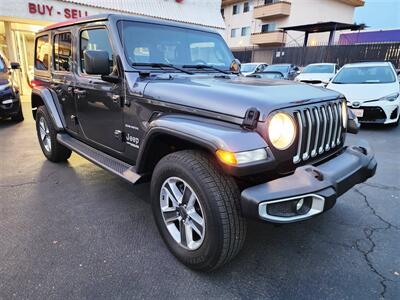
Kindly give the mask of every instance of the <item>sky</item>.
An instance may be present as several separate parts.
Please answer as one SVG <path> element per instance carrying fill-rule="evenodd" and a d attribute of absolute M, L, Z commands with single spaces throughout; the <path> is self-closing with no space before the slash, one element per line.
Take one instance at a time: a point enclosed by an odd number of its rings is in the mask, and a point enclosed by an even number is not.
<path fill-rule="evenodd" d="M 400 29 L 400 0 L 366 0 L 364 7 L 356 8 L 355 12 L 354 21 L 357 23 L 364 23 L 370 27 L 366 29 Z"/>

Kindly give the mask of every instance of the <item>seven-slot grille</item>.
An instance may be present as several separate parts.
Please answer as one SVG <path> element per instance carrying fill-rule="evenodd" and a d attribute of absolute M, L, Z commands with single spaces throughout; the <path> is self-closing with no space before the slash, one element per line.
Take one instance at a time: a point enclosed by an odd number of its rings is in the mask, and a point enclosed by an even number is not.
<path fill-rule="evenodd" d="M 296 121 L 299 135 L 296 153 L 292 160 L 295 164 L 317 156 L 334 148 L 341 143 L 343 129 L 342 114 L 342 100 L 335 100 L 294 111 L 294 117 Z"/>

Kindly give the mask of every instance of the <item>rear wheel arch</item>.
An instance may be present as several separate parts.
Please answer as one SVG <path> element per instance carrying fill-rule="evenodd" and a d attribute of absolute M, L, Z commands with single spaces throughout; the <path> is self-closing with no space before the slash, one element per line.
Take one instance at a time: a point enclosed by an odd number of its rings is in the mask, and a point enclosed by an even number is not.
<path fill-rule="evenodd" d="M 65 127 L 65 121 L 63 116 L 61 113 L 61 109 L 56 102 L 58 101 L 57 96 L 50 90 L 44 87 L 37 87 L 32 90 L 31 99 L 31 104 L 33 117 L 35 120 L 38 108 L 42 106 L 45 106 L 50 116 L 56 131 L 63 131 Z"/>
<path fill-rule="evenodd" d="M 39 94 L 33 93 L 32 92 L 31 99 L 31 103 L 33 118 L 36 119 L 36 115 L 37 109 L 38 107 L 43 106 L 45 105 L 43 100 L 42 98 Z"/>

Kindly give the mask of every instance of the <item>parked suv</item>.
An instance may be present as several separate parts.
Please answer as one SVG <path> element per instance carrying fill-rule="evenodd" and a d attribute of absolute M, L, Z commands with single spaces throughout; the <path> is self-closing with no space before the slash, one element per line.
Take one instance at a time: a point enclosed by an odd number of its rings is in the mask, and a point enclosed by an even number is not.
<path fill-rule="evenodd" d="M 344 146 L 346 131 L 357 132 L 356 119 L 349 118 L 345 98 L 335 92 L 287 81 L 271 81 L 240 76 L 240 67 L 219 33 L 205 28 L 147 18 L 116 15 L 101 15 L 70 23 L 64 23 L 45 28 L 37 34 L 35 44 L 35 87 L 32 91 L 32 106 L 39 142 L 44 154 L 51 162 L 67 161 L 73 151 L 130 182 L 137 183 L 151 178 L 151 204 L 156 224 L 167 246 L 178 259 L 193 269 L 212 270 L 228 262 L 239 252 L 245 239 L 247 218 L 279 223 L 297 222 L 313 217 L 331 208 L 339 196 L 355 185 L 374 175 L 377 164 L 370 147 L 356 145 Z"/>
<path fill-rule="evenodd" d="M 12 71 L 19 69 L 19 64 L 14 62 L 9 64 L 8 61 L 0 52 L 0 118 L 11 118 L 13 121 L 20 122 L 24 120 L 20 98 L 19 90 L 14 80 Z"/>

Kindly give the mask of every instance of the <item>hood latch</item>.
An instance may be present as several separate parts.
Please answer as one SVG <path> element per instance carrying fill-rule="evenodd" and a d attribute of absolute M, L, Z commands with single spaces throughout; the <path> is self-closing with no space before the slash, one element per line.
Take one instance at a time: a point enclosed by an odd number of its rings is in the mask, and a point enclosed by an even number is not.
<path fill-rule="evenodd" d="M 258 121 L 260 114 L 259 110 L 257 108 L 251 107 L 253 108 L 250 108 L 246 111 L 245 116 L 243 120 L 242 126 L 248 129 L 255 129 L 257 126 Z"/>

